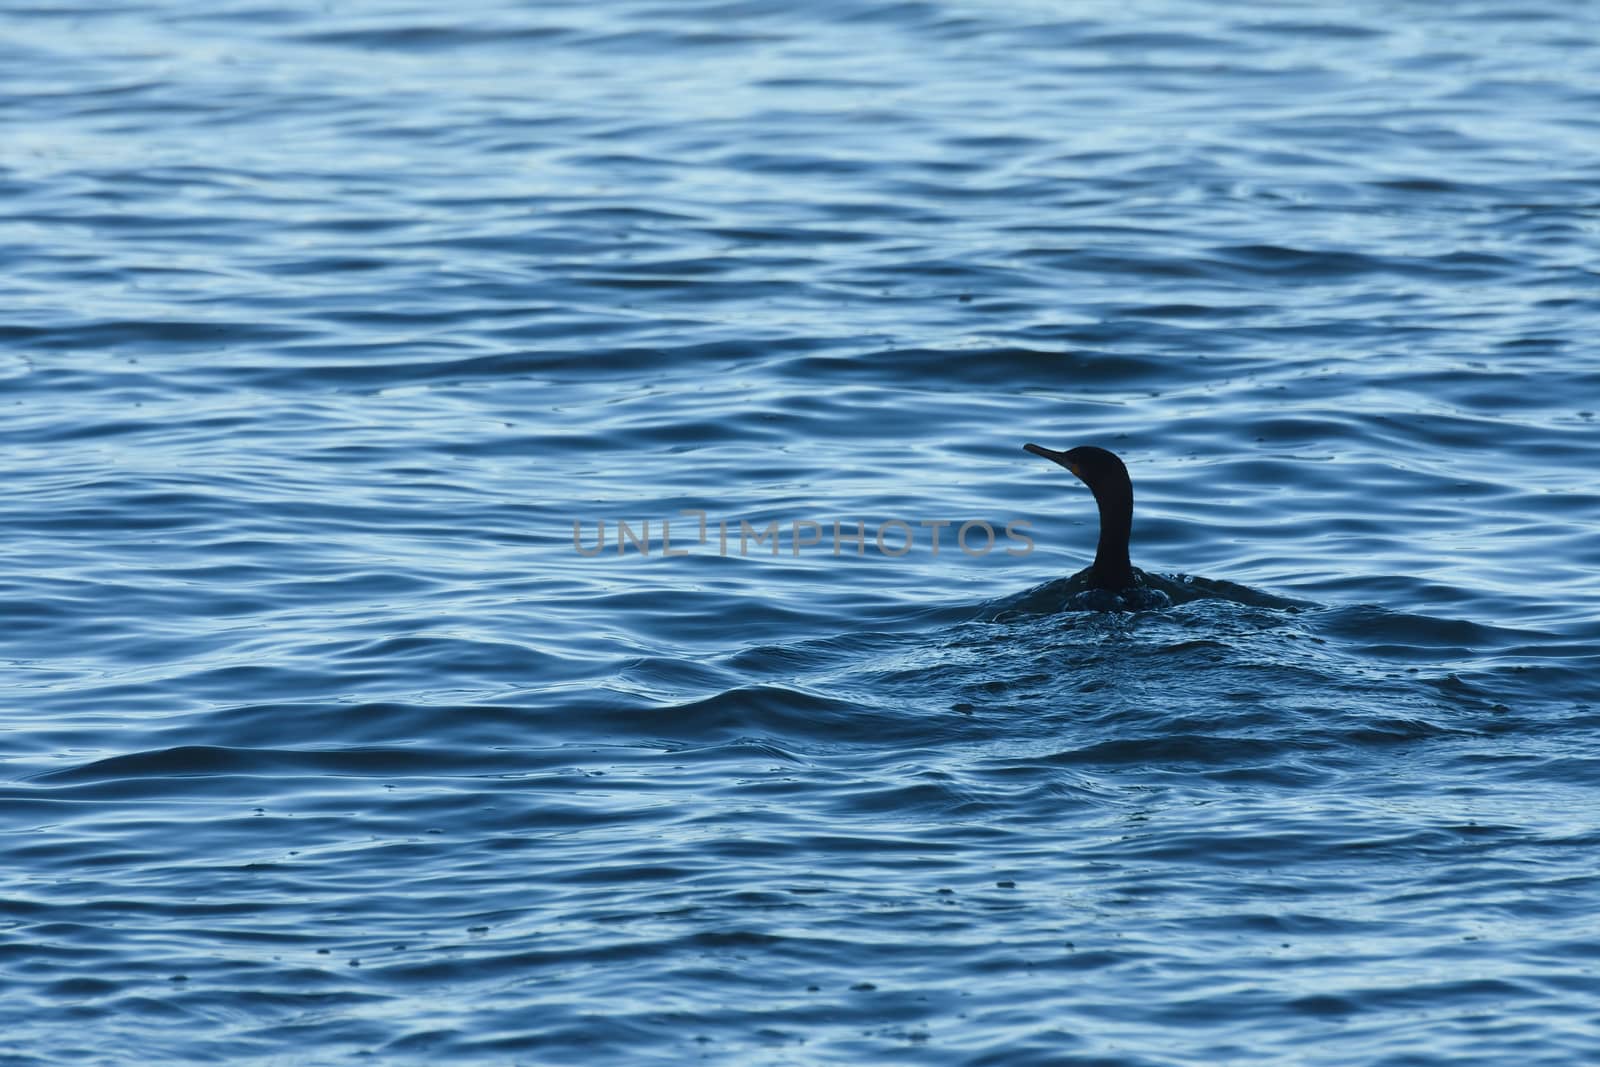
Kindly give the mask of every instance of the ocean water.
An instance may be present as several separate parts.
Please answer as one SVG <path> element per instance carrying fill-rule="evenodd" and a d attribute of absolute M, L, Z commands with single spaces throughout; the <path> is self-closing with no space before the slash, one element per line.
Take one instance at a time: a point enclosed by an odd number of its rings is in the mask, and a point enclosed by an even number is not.
<path fill-rule="evenodd" d="M 0 831 L 0 1063 L 1415 1065 L 1600 1063 L 1600 20 L 1584 5 L 1502 0 L 1453 4 L 692 0 L 43 2 L 0 7 Z M 1094 501 L 1066 472 L 1021 451 L 1024 441 L 1117 450 L 1135 480 L 1134 561 L 1181 593 L 1156 611 L 1081 611 L 1060 583 L 1093 554 Z"/>

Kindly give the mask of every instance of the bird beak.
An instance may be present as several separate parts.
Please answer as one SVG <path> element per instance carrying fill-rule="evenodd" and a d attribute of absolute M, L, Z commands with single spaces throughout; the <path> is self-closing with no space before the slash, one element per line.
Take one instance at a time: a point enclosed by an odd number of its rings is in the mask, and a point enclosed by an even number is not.
<path fill-rule="evenodd" d="M 1078 473 L 1075 465 L 1066 458 L 1066 453 L 1045 448 L 1036 444 L 1029 443 L 1024 445 L 1024 450 L 1028 452 L 1050 460 L 1066 468 L 1077 477 Z"/>

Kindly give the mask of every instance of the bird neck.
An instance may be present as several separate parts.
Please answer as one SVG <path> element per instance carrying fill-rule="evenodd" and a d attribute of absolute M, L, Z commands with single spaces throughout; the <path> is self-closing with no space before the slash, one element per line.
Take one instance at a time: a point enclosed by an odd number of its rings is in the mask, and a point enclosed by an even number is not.
<path fill-rule="evenodd" d="M 1096 555 L 1092 568 L 1097 586 L 1104 588 L 1118 590 L 1131 586 L 1133 579 L 1129 550 L 1131 530 L 1132 496 L 1131 487 L 1120 492 L 1115 490 L 1095 494 L 1100 517 L 1100 532 Z"/>

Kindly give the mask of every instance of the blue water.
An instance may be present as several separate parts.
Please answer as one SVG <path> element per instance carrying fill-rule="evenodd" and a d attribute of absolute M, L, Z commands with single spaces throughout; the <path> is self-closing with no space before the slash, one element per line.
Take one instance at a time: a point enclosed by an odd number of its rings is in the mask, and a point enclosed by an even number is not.
<path fill-rule="evenodd" d="M 45 2 L 0 9 L 0 532 L 0 1060 L 9 1065 L 154 1063 L 1411 1065 L 1600 1063 L 1600 21 L 1584 5 L 1498 0 L 1454 4 L 1114 2 L 398 1 Z M 1093 554 L 1094 502 L 1066 471 L 1020 451 L 1023 442 L 1116 449 L 1135 479 L 1134 562 L 1181 593 L 1158 611 L 1080 611 L 1060 582 Z M 992 551 L 960 551 L 963 523 L 996 530 Z M 649 548 L 616 553 L 619 520 Z"/>

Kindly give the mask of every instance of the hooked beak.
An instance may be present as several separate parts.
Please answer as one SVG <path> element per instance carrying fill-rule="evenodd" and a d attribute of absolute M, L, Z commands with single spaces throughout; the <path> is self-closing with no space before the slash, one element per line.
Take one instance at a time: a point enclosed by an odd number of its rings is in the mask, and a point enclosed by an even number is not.
<path fill-rule="evenodd" d="M 1036 444 L 1028 443 L 1023 446 L 1025 451 L 1050 460 L 1068 469 L 1074 476 L 1078 476 L 1078 471 L 1075 464 L 1068 460 L 1065 453 L 1045 448 Z"/>

